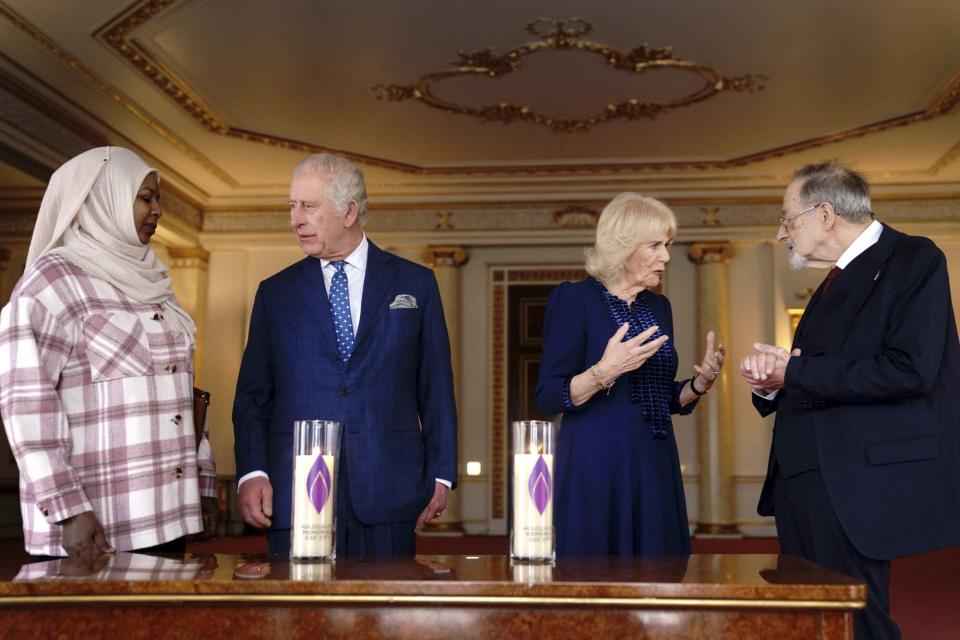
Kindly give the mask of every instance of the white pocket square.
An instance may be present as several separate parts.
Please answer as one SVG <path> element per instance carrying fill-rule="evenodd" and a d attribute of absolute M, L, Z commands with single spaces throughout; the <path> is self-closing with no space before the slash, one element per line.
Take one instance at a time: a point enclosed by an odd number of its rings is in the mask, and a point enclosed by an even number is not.
<path fill-rule="evenodd" d="M 417 309 L 417 302 L 415 297 L 409 294 L 399 294 L 389 306 L 390 309 Z"/>

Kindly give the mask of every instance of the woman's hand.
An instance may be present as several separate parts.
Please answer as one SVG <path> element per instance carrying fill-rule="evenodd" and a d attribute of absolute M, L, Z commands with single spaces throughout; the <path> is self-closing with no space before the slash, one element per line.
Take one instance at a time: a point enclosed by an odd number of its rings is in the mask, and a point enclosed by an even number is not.
<path fill-rule="evenodd" d="M 115 549 L 107 542 L 104 531 L 96 516 L 91 510 L 69 518 L 61 522 L 63 531 L 61 545 L 67 553 L 70 558 L 78 558 L 75 562 L 84 563 L 89 570 L 93 571 L 97 558 L 102 554 L 110 554 L 115 553 Z"/>
<path fill-rule="evenodd" d="M 653 340 L 647 340 L 659 329 L 656 325 L 647 329 L 630 340 L 622 341 L 629 328 L 629 323 L 624 323 L 608 341 L 607 346 L 601 359 L 598 364 L 602 378 L 606 381 L 614 379 L 625 373 L 640 368 L 669 338 L 665 334 Z"/>
<path fill-rule="evenodd" d="M 700 364 L 693 367 L 696 373 L 694 381 L 697 390 L 704 393 L 712 387 L 720 374 L 724 363 L 725 355 L 725 347 L 721 344 L 715 345 L 715 333 L 709 330 L 706 335 L 706 344 L 704 356 Z"/>

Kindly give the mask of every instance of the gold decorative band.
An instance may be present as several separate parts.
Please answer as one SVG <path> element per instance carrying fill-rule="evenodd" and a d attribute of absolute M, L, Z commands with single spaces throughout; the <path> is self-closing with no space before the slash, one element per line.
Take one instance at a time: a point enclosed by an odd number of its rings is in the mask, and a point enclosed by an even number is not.
<path fill-rule="evenodd" d="M 31 605 L 128 604 L 189 603 L 229 603 L 324 604 L 367 605 L 373 604 L 404 605 L 542 606 L 546 607 L 585 606 L 596 608 L 641 608 L 768 609 L 859 610 L 865 607 L 864 600 L 775 600 L 656 597 L 580 597 L 432 595 L 328 594 L 184 594 L 74 595 L 52 596 L 13 596 L 0 598 L 0 607 Z"/>

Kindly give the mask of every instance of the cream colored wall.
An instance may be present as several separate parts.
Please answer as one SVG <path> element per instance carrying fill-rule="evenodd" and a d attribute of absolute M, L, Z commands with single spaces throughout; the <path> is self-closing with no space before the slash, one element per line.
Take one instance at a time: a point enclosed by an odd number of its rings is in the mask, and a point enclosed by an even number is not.
<path fill-rule="evenodd" d="M 231 415 L 237 377 L 247 334 L 249 318 L 258 285 L 264 279 L 302 258 L 303 254 L 293 238 L 286 234 L 287 243 L 281 238 L 271 238 L 266 244 L 262 236 L 248 236 L 229 242 L 227 246 L 207 246 L 211 253 L 208 265 L 209 281 L 206 326 L 206 343 L 204 347 L 204 384 L 211 393 L 211 403 L 208 413 L 208 424 L 219 476 L 233 475 L 236 471 L 233 449 L 234 441 Z"/>

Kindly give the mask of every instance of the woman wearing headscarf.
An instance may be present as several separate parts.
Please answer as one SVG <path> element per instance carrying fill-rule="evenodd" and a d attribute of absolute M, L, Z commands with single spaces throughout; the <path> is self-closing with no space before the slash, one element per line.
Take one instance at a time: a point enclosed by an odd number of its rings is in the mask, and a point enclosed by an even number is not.
<path fill-rule="evenodd" d="M 172 293 L 170 275 L 149 245 L 161 215 L 158 173 L 126 148 L 106 147 L 90 150 L 68 161 L 53 174 L 42 202 L 23 274 L 0 317 L 0 412 L 20 473 L 21 507 L 26 551 L 33 556 L 95 557 L 100 553 L 121 550 L 181 551 L 185 546 L 185 536 L 215 527 L 216 479 L 210 445 L 205 433 L 198 448 L 192 424 L 193 354 L 196 326 Z"/>
<path fill-rule="evenodd" d="M 612 200 L 599 216 L 595 244 L 587 253 L 586 270 L 591 276 L 579 282 L 561 284 L 550 294 L 545 319 L 542 360 L 535 400 L 546 413 L 563 413 L 556 458 L 555 526 L 558 556 L 690 554 L 690 540 L 684 492 L 671 414 L 690 414 L 699 398 L 712 388 L 725 359 L 712 331 L 707 333 L 704 359 L 693 367 L 694 377 L 677 381 L 678 355 L 672 343 L 673 329 L 671 306 L 667 298 L 653 291 L 661 283 L 677 228 L 673 212 L 661 202 L 635 193 L 622 193 Z"/>

